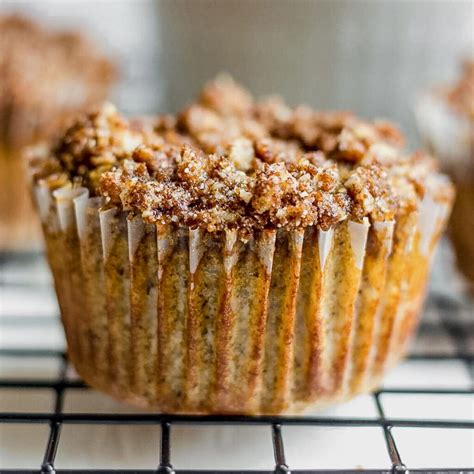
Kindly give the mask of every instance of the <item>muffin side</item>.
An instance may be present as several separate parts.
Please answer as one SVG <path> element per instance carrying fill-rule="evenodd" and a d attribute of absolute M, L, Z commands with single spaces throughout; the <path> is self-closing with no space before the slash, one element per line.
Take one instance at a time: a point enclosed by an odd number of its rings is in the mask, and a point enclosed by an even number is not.
<path fill-rule="evenodd" d="M 435 232 L 427 237 L 431 243 L 427 254 L 420 252 L 422 229 L 415 224 L 417 212 L 405 223 L 399 224 L 392 241 L 386 236 L 383 246 L 396 248 L 387 261 L 387 249 L 377 258 L 364 239 L 351 237 L 348 222 L 337 225 L 322 270 L 323 283 L 318 300 L 321 311 L 307 310 L 308 301 L 300 295 L 308 286 L 298 286 L 298 268 L 305 267 L 303 248 L 326 246 L 315 228 L 306 229 L 304 241 L 300 232 L 271 238 L 266 250 L 278 254 L 272 259 L 271 280 L 259 253 L 257 239 L 238 246 L 232 267 L 225 266 L 226 236 L 205 235 L 202 242 L 184 247 L 159 253 L 155 238 L 163 230 L 128 220 L 126 216 L 118 212 L 112 218 L 114 234 L 110 236 L 111 225 L 101 227 L 103 262 L 86 274 L 82 262 L 90 256 L 90 250 L 71 239 L 79 225 L 72 220 L 60 233 L 61 249 L 73 257 L 61 261 L 62 273 L 54 272 L 58 287 L 71 360 L 83 378 L 92 385 L 120 399 L 169 412 L 266 414 L 298 411 L 307 406 L 323 406 L 355 395 L 377 385 L 385 371 L 403 355 L 407 340 L 416 322 L 430 258 L 445 216 L 440 215 Z M 385 280 L 380 284 L 390 296 L 373 301 L 367 298 L 368 289 L 359 281 L 371 265 L 378 267 L 388 266 Z M 101 308 L 97 303 L 105 295 L 107 301 L 116 303 L 110 308 L 105 333 L 97 328 L 97 320 L 89 317 L 85 308 Z M 166 290 L 173 281 L 162 268 L 169 264 L 172 251 L 178 252 L 179 267 L 168 270 L 181 280 L 177 296 L 176 287 Z M 359 328 L 366 314 L 379 319 L 380 330 L 364 331 Z M 211 302 L 214 309 L 227 305 L 230 311 L 191 313 L 185 303 L 200 309 Z M 302 317 L 308 325 L 320 318 L 320 327 L 295 330 L 295 320 Z M 130 239 L 130 225 L 142 227 L 140 240 Z M 360 355 L 366 345 L 373 347 L 372 364 Z M 188 231 L 181 228 L 171 232 L 176 245 Z M 108 343 L 105 359 L 102 345 L 94 344 L 95 334 Z M 73 197 L 68 205 L 79 207 L 76 191 L 67 190 Z M 232 280 L 232 285 L 222 276 L 229 272 L 243 276 Z M 410 277 L 405 270 L 415 262 L 419 269 Z M 189 255 L 197 250 L 201 255 L 198 266 Z M 165 311 L 176 312 L 168 322 L 162 318 Z M 100 285 L 108 271 L 111 281 L 104 287 Z M 46 238 L 51 245 L 57 245 L 58 235 Z M 301 344 L 307 349 L 294 356 L 294 349 Z M 88 292 L 76 283 L 80 280 L 89 284 Z M 252 275 L 257 285 L 249 288 L 248 275 Z M 57 213 L 49 216 L 52 223 L 60 219 Z M 406 241 L 415 234 L 411 249 Z M 104 369 L 95 367 L 98 359 L 102 361 Z M 318 289 L 317 279 L 312 278 L 316 293 Z M 371 225 L 362 232 L 374 232 Z M 305 371 L 298 370 L 298 364 L 306 367 Z M 165 300 L 172 306 L 165 310 Z M 368 345 L 367 337 L 376 339 Z"/>

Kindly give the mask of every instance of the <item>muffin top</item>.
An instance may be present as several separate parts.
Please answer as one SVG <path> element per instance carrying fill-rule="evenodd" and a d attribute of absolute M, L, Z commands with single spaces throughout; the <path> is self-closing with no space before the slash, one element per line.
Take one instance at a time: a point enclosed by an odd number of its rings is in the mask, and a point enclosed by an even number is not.
<path fill-rule="evenodd" d="M 347 112 L 319 112 L 305 106 L 291 108 L 278 96 L 257 100 L 229 77 L 223 76 L 206 85 L 197 100 L 177 115 L 127 121 L 109 104 L 82 116 L 54 143 L 31 148 L 28 153 L 36 183 L 53 189 L 66 185 L 87 187 L 92 196 L 103 196 L 107 205 L 116 206 L 133 215 L 140 214 L 149 223 L 173 224 L 205 229 L 211 233 L 235 228 L 244 237 L 257 230 L 282 228 L 294 230 L 313 225 L 327 229 L 344 220 L 381 222 L 391 220 L 397 215 L 416 210 L 427 192 L 437 201 L 452 200 L 453 190 L 449 180 L 438 172 L 435 161 L 422 152 L 409 153 L 403 152 L 403 137 L 394 126 L 385 121 L 367 122 Z"/>
<path fill-rule="evenodd" d="M 17 16 L 0 16 L 0 107 L 0 138 L 13 146 L 22 145 L 33 138 L 44 137 L 51 131 L 56 129 L 61 120 L 70 113 L 93 105 L 104 100 L 106 91 L 115 75 L 115 67 L 97 51 L 95 47 L 79 34 L 74 32 L 49 32 L 27 19 Z"/>
<path fill-rule="evenodd" d="M 460 76 L 456 82 L 450 86 L 446 87 L 440 91 L 441 95 L 447 103 L 455 112 L 468 118 L 469 120 L 474 121 L 474 58 L 472 58 L 463 62 Z"/>

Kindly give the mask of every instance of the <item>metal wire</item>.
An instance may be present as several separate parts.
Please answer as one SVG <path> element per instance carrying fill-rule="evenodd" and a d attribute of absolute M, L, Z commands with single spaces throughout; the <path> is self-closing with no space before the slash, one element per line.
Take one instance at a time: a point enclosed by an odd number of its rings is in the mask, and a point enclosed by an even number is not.
<path fill-rule="evenodd" d="M 209 470 L 205 471 L 174 469 L 172 459 L 172 430 L 174 425 L 264 425 L 270 428 L 275 463 L 273 471 L 245 471 L 246 474 L 318 473 L 360 473 L 360 470 L 320 470 L 316 469 L 301 471 L 291 469 L 285 455 L 284 431 L 286 426 L 355 427 L 379 427 L 383 432 L 387 449 L 387 468 L 380 470 L 373 469 L 364 471 L 375 474 L 390 474 L 410 471 L 414 473 L 443 472 L 447 473 L 474 472 L 472 466 L 461 470 L 449 466 L 443 469 L 413 469 L 405 465 L 394 435 L 392 431 L 393 427 L 420 428 L 458 429 L 474 430 L 474 421 L 470 420 L 391 418 L 385 412 L 382 400 L 384 394 L 403 395 L 415 394 L 464 396 L 474 394 L 474 385 L 469 388 L 404 387 L 400 388 L 384 388 L 374 392 L 372 396 L 377 410 L 377 416 L 365 418 L 314 416 L 262 416 L 172 415 L 152 413 L 129 414 L 125 413 L 63 413 L 63 399 L 69 391 L 90 390 L 81 380 L 67 380 L 66 373 L 68 366 L 66 354 L 61 351 L 38 348 L 21 349 L 13 348 L 0 348 L 0 364 L 2 358 L 54 358 L 60 362 L 59 376 L 53 380 L 0 378 L 0 389 L 11 388 L 20 390 L 47 389 L 55 393 L 54 411 L 39 413 L 17 412 L 0 412 L 0 423 L 49 424 L 49 434 L 42 460 L 38 460 L 38 469 L 28 470 L 0 470 L 0 474 L 117 474 L 181 474 L 185 473 L 232 474 L 242 471 Z M 128 425 L 153 425 L 161 427 L 159 464 L 156 469 L 146 470 L 83 469 L 79 470 L 56 469 L 55 460 L 61 441 L 61 431 L 64 424 L 105 425 L 115 424 Z M 473 375 L 474 354 L 470 352 L 467 334 L 450 316 L 459 309 L 454 302 L 442 298 L 433 302 L 441 310 L 443 328 L 457 344 L 453 354 L 412 354 L 408 359 L 437 362 L 448 361 L 464 363 Z M 0 267 L 3 262 L 0 253 Z"/>
<path fill-rule="evenodd" d="M 376 393 L 372 396 L 374 396 L 380 419 L 383 424 L 385 439 L 388 451 L 392 464 L 392 472 L 406 472 L 406 467 L 401 460 L 400 455 L 398 450 L 393 436 L 391 430 L 393 426 L 392 424 L 387 422 L 380 398 L 380 393 Z"/>
<path fill-rule="evenodd" d="M 381 389 L 373 394 L 378 413 L 377 417 L 371 418 L 296 416 L 261 416 L 173 415 L 149 413 L 139 414 L 105 413 L 63 413 L 63 400 L 66 392 L 70 390 L 90 390 L 82 381 L 70 381 L 66 379 L 67 360 L 63 352 L 35 349 L 0 349 L 0 357 L 55 357 L 61 360 L 62 365 L 59 377 L 55 380 L 49 381 L 26 379 L 19 380 L 0 378 L 0 388 L 8 387 L 23 390 L 42 388 L 54 390 L 55 394 L 55 407 L 51 413 L 0 413 L 0 423 L 11 423 L 50 424 L 50 431 L 40 470 L 1 470 L 1 474 L 65 474 L 76 473 L 80 471 L 55 469 L 54 463 L 61 436 L 61 429 L 64 424 L 104 424 L 161 425 L 160 462 L 156 470 L 115 470 L 81 469 L 80 473 L 89 474 L 147 473 L 162 474 L 178 474 L 186 472 L 200 472 L 194 470 L 190 471 L 176 470 L 172 466 L 171 434 L 172 426 L 176 424 L 208 425 L 212 424 L 235 425 L 266 425 L 271 427 L 275 464 L 274 474 L 303 472 L 291 469 L 286 462 L 282 429 L 285 425 L 316 426 L 338 426 L 351 427 L 374 426 L 383 428 L 391 468 L 386 470 L 371 470 L 366 472 L 382 473 L 406 472 L 407 468 L 404 464 L 392 432 L 393 427 L 412 427 L 454 429 L 474 429 L 474 420 L 425 420 L 387 417 L 384 411 L 381 394 L 440 394 L 459 395 L 474 394 L 474 387 L 465 389 L 411 388 Z M 410 472 L 460 472 L 459 469 L 448 468 L 442 469 L 410 469 Z M 329 470 L 304 470 L 304 472 L 324 473 L 361 472 L 356 470 Z M 440 355 L 435 356 L 436 360 L 456 361 L 458 356 Z M 215 471 L 204 471 L 208 474 L 231 474 L 236 471 Z M 473 362 L 474 356 L 466 356 L 464 361 L 468 364 Z M 270 471 L 246 471 L 246 474 L 256 473 L 263 474 Z M 410 359 L 425 359 L 419 355 Z M 473 470 L 466 468 L 466 473 Z"/>
<path fill-rule="evenodd" d="M 161 474 L 170 474 L 174 472 L 171 462 L 171 440 L 170 435 L 171 427 L 171 423 L 167 421 L 161 421 L 161 441 L 160 460 L 160 464 L 157 471 Z"/>
<path fill-rule="evenodd" d="M 62 425 L 62 421 L 52 420 L 50 422 L 50 432 L 41 469 L 42 474 L 55 474 L 54 463 L 58 448 Z M 64 385 L 67 368 L 67 362 L 65 357 L 62 357 L 62 362 L 59 380 L 59 383 L 54 388 L 56 393 L 54 409 L 54 413 L 56 416 L 60 416 L 63 408 L 64 394 L 65 389 Z"/>

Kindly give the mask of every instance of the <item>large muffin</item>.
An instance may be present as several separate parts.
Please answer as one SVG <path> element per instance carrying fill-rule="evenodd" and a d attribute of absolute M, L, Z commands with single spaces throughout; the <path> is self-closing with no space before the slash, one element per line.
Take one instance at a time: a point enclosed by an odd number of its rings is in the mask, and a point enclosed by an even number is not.
<path fill-rule="evenodd" d="M 25 175 L 26 170 L 19 158 L 21 147 L 57 132 L 61 124 L 72 115 L 104 100 L 114 75 L 114 67 L 96 49 L 77 33 L 69 32 L 51 33 L 26 19 L 16 16 L 0 16 L 0 244 L 0 248 L 24 248 L 32 246 L 39 235 L 39 226 L 32 208 Z"/>
<path fill-rule="evenodd" d="M 457 81 L 451 85 L 437 88 L 423 95 L 417 103 L 416 112 L 420 132 L 425 143 L 432 153 L 438 157 L 444 170 L 449 173 L 457 188 L 456 198 L 448 228 L 450 237 L 456 253 L 458 266 L 470 283 L 474 292 L 474 151 L 474 58 L 463 63 L 462 73 Z"/>
<path fill-rule="evenodd" d="M 120 399 L 167 412 L 234 413 L 286 413 L 342 400 L 377 386 L 382 376 L 403 354 L 418 321 L 432 254 L 448 215 L 453 197 L 453 187 L 428 155 L 403 153 L 401 134 L 386 122 L 367 123 L 347 113 L 321 113 L 304 106 L 292 109 L 276 98 L 257 102 L 229 78 L 221 78 L 205 87 L 198 101 L 177 116 L 128 122 L 110 104 L 79 118 L 56 143 L 29 150 L 34 185 L 72 362 L 86 382 Z"/>

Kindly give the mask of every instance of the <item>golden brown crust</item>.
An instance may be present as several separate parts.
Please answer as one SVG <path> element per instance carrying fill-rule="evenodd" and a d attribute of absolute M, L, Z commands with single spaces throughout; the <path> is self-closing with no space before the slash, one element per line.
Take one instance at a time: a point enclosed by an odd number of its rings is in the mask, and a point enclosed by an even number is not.
<path fill-rule="evenodd" d="M 452 192 L 451 184 L 441 178 L 432 159 L 420 153 L 404 154 L 400 147 L 402 139 L 398 131 L 385 122 L 364 122 L 347 113 L 320 113 L 303 106 L 292 110 L 277 99 L 254 103 L 249 94 L 229 79 L 221 78 L 205 87 L 198 102 L 185 109 L 175 122 L 171 117 L 128 123 L 110 104 L 79 119 L 44 156 L 33 152 L 33 165 L 36 180 L 52 181 L 52 186 L 69 181 L 88 187 L 92 194 L 105 196 L 109 203 L 133 214 L 140 214 L 149 223 L 175 224 L 217 232 L 236 228 L 243 237 L 262 229 L 300 229 L 313 225 L 327 229 L 346 219 L 361 221 L 367 216 L 372 222 L 392 220 L 396 214 L 416 209 L 427 192 L 433 193 L 433 199 L 450 199 Z"/>

